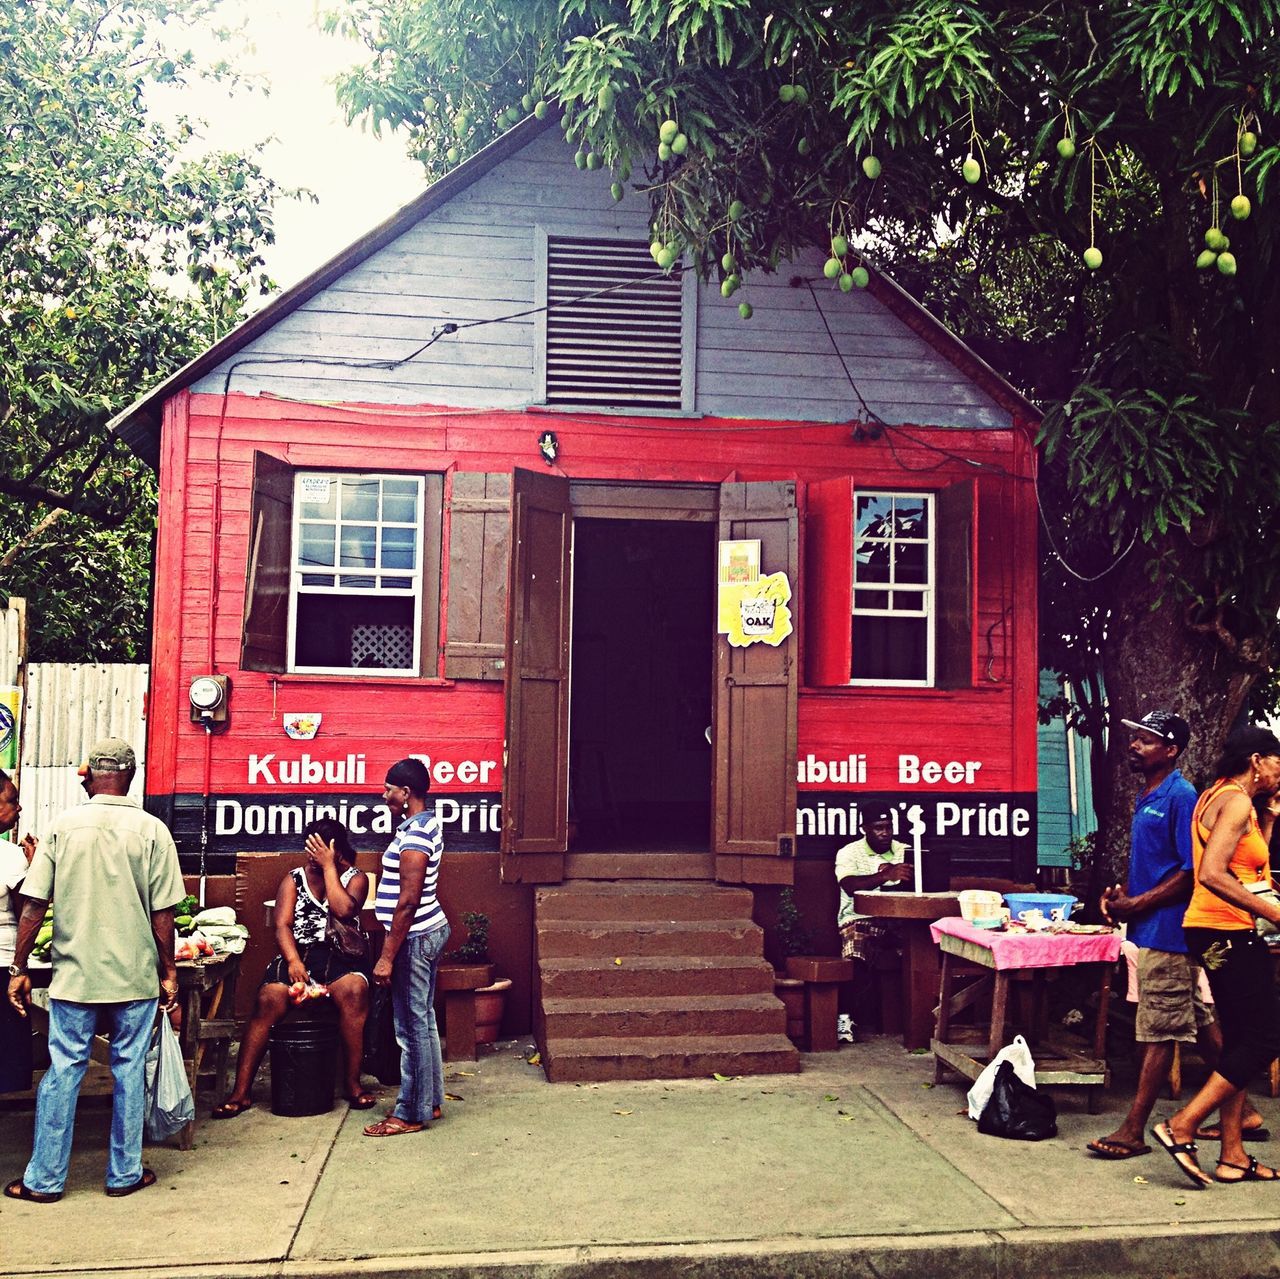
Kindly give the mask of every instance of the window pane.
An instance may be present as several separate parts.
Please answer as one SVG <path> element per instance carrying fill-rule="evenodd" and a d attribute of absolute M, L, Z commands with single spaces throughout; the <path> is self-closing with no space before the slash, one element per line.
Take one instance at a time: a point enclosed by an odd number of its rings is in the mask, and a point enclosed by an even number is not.
<path fill-rule="evenodd" d="M 897 590 L 892 593 L 892 609 L 897 612 L 911 612 L 924 613 L 925 599 L 924 592 L 918 591 L 907 591 Z"/>
<path fill-rule="evenodd" d="M 855 581 L 859 583 L 870 582 L 890 582 L 891 544 L 886 542 L 868 542 L 859 546 L 855 559 Z"/>
<path fill-rule="evenodd" d="M 856 679 L 894 681 L 924 681 L 927 677 L 927 623 L 925 619 L 866 617 L 854 616 L 852 630 L 852 677 Z"/>
<path fill-rule="evenodd" d="M 413 650 L 414 602 L 413 597 L 383 598 L 361 594 L 352 596 L 334 595 L 300 595 L 297 602 L 296 646 L 295 660 L 296 666 L 348 669 L 416 670 L 417 660 Z"/>
<path fill-rule="evenodd" d="M 856 507 L 855 532 L 858 539 L 868 536 L 887 536 L 893 500 L 889 495 L 870 495 L 864 494 L 856 496 Z"/>
<path fill-rule="evenodd" d="M 304 475 L 298 479 L 299 490 L 299 513 L 303 519 L 333 519 L 336 514 L 336 495 L 338 482 L 335 477 Z"/>
<path fill-rule="evenodd" d="M 894 581 L 898 583 L 924 585 L 928 583 L 928 548 L 926 543 L 897 544 L 894 562 Z"/>
<path fill-rule="evenodd" d="M 372 521 L 378 519 L 379 483 L 377 479 L 366 479 L 358 477 L 344 477 L 342 481 L 342 520 L 365 520 Z"/>
<path fill-rule="evenodd" d="M 896 537 L 923 538 L 928 537 L 927 502 L 923 497 L 898 495 L 894 499 L 894 532 Z"/>
<path fill-rule="evenodd" d="M 334 526 L 326 524 L 302 524 L 300 528 L 299 567 L 334 566 L 335 539 Z"/>
<path fill-rule="evenodd" d="M 320 586 L 331 587 L 334 583 L 334 576 L 331 574 L 303 573 L 301 580 L 303 586 Z"/>
<path fill-rule="evenodd" d="M 384 575 L 381 579 L 382 588 L 388 590 L 409 590 L 413 588 L 413 579 L 409 577 L 396 577 Z"/>
<path fill-rule="evenodd" d="M 382 520 L 390 522 L 416 524 L 418 520 L 417 503 L 418 484 L 415 480 L 387 479 L 383 481 L 382 500 Z"/>
<path fill-rule="evenodd" d="M 386 569 L 413 570 L 416 566 L 416 544 L 417 536 L 415 528 L 383 528 L 381 536 L 381 566 Z"/>
<path fill-rule="evenodd" d="M 854 604 L 855 609 L 889 609 L 889 592 L 881 590 L 856 590 Z"/>
<path fill-rule="evenodd" d="M 356 525 L 343 527 L 342 534 L 339 567 L 348 568 L 376 568 L 375 528 L 370 526 Z"/>
<path fill-rule="evenodd" d="M 377 579 L 371 575 L 342 574 L 339 578 L 339 585 L 348 588 L 374 590 L 377 585 Z"/>

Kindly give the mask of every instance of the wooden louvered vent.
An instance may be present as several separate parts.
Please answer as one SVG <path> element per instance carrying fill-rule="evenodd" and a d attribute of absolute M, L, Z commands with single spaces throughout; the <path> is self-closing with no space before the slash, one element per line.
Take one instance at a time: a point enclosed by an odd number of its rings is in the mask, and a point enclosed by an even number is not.
<path fill-rule="evenodd" d="M 546 399 L 549 404 L 680 410 L 682 406 L 682 285 L 678 271 L 666 276 L 656 267 L 646 244 L 610 240 L 549 237 L 547 250 Z"/>

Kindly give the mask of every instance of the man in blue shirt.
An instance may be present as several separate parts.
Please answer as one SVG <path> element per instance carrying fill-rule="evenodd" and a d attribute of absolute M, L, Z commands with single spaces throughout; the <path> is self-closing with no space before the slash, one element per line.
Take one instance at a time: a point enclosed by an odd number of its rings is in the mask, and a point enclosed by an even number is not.
<path fill-rule="evenodd" d="M 1191 825 L 1197 794 L 1175 765 L 1190 739 L 1187 721 L 1168 711 L 1154 710 L 1139 720 L 1121 720 L 1132 732 L 1129 750 L 1129 768 L 1143 777 L 1131 825 L 1130 862 L 1127 888 L 1116 885 L 1104 891 L 1100 905 L 1105 919 L 1127 922 L 1127 936 L 1139 949 L 1135 1039 L 1145 1048 L 1133 1104 L 1121 1125 L 1111 1134 L 1088 1143 L 1087 1150 L 1104 1159 L 1124 1159 L 1150 1152 L 1143 1139 L 1146 1123 L 1171 1065 L 1176 1043 L 1197 1043 L 1205 1063 L 1212 1070 L 1221 1046 L 1221 1033 L 1197 989 L 1201 970 L 1188 957 L 1181 921 L 1194 884 Z M 1247 1108 L 1246 1126 L 1256 1140 L 1262 1132 L 1260 1114 Z M 1203 1139 L 1217 1139 L 1217 1134 L 1204 1129 Z"/>

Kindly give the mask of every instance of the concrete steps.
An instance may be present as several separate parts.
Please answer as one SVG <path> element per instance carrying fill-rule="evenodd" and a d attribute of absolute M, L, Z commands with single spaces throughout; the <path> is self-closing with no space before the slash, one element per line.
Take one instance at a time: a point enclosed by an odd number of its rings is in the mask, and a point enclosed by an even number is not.
<path fill-rule="evenodd" d="M 773 971 L 763 958 L 763 932 L 752 920 L 752 892 L 695 881 L 577 882 L 539 890 L 534 901 L 539 987 L 538 1034 L 545 1073 L 552 1082 L 665 1078 L 793 1072 L 799 1068 L 799 1054 L 785 1034 L 786 1011 L 773 993 Z"/>

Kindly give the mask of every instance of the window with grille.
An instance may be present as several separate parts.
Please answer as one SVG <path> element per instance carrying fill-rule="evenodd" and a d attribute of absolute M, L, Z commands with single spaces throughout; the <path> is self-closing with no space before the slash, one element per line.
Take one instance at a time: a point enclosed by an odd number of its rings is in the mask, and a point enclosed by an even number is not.
<path fill-rule="evenodd" d="M 646 243 L 552 236 L 546 239 L 545 400 L 548 404 L 654 411 L 692 409 L 692 380 L 686 376 L 684 354 L 687 340 L 686 287 L 679 272 L 663 273 L 654 263 Z"/>

